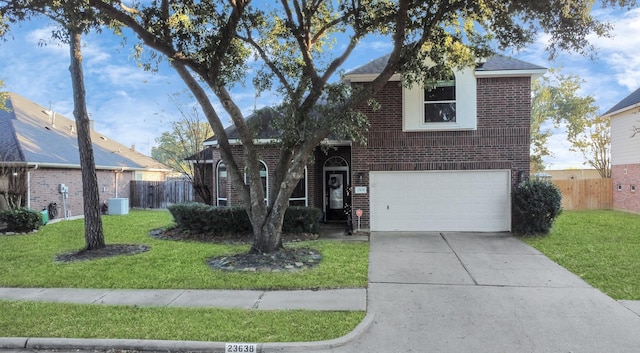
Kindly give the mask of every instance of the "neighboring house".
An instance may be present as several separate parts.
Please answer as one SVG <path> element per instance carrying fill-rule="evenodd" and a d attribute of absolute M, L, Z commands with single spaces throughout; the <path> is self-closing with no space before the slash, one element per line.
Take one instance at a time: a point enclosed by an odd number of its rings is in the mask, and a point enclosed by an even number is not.
<path fill-rule="evenodd" d="M 381 106 L 380 110 L 362 109 L 368 115 L 370 126 L 366 133 L 367 145 L 361 145 L 347 141 L 327 139 L 325 143 L 331 147 L 326 153 L 319 147 L 292 197 L 289 205 L 306 205 L 322 208 L 326 222 L 345 222 L 348 212 L 357 225 L 356 210 L 362 210 L 361 227 L 373 231 L 511 231 L 511 189 L 529 175 L 531 92 L 531 79 L 545 73 L 545 68 L 502 56 L 494 56 L 476 67 L 456 72 L 450 80 L 438 82 L 434 89 L 426 90 L 420 87 L 404 88 L 400 85 L 401 75 L 396 74 L 376 97 Z M 214 137 L 204 143 L 216 205 L 240 205 L 239 196 L 229 181 L 224 163 L 217 148 L 217 141 Z M 269 188 L 279 151 L 267 144 L 279 135 L 269 128 L 268 120 L 274 110 L 262 109 L 247 119 L 262 118 L 261 150 L 263 183 Z M 385 56 L 347 73 L 344 78 L 352 84 L 365 85 L 374 79 L 389 59 Z M 226 129 L 237 156 L 243 154 L 234 126 Z"/>
<path fill-rule="evenodd" d="M 82 182 L 75 121 L 47 109 L 14 93 L 10 93 L 6 105 L 8 111 L 0 110 L 0 171 L 12 168 L 16 171 L 0 177 L 0 185 L 6 185 L 9 179 L 18 176 L 23 178 L 25 194 L 24 205 L 32 209 L 41 210 L 53 203 L 57 204 L 58 218 L 82 215 Z M 93 130 L 91 132 L 101 203 L 111 198 L 129 198 L 129 181 L 134 180 L 163 180 L 170 169 L 162 164 Z"/>
<path fill-rule="evenodd" d="M 640 113 L 640 88 L 615 105 L 602 116 L 611 118 L 611 156 L 613 191 L 613 209 L 640 213 Z"/>

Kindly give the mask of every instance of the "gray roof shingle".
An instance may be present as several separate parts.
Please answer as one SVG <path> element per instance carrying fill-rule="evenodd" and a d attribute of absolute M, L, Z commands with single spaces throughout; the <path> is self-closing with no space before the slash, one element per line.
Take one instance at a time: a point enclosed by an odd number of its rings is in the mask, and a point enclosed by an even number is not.
<path fill-rule="evenodd" d="M 607 115 L 626 108 L 631 107 L 637 104 L 640 104 L 640 88 L 639 88 L 626 97 L 616 104 L 606 112 L 605 111 L 604 115 Z"/>
<path fill-rule="evenodd" d="M 477 67 L 475 71 L 496 71 L 519 70 L 544 70 L 545 68 L 534 64 L 501 55 L 494 55 L 489 57 L 485 63 Z M 378 74 L 382 72 L 389 58 L 390 54 L 387 54 L 368 63 L 352 70 L 346 73 L 346 75 L 355 75 Z"/>
<path fill-rule="evenodd" d="M 276 139 L 281 136 L 281 132 L 273 129 L 272 123 L 277 113 L 272 107 L 265 107 L 260 109 L 259 109 L 245 118 L 245 120 L 250 129 L 252 129 L 257 137 L 261 139 Z M 239 134 L 235 125 L 232 125 L 226 128 L 225 131 L 228 139 L 232 140 L 240 138 Z M 213 136 L 205 141 L 205 143 L 217 141 L 217 136 Z"/>
<path fill-rule="evenodd" d="M 45 108 L 14 93 L 10 93 L 7 102 L 8 111 L 0 111 L 0 155 L 11 156 L 12 160 L 5 158 L 0 158 L 0 162 L 6 161 L 21 162 L 29 164 L 45 164 L 75 166 L 80 165 L 75 121 L 62 115 L 51 112 Z M 110 168 L 149 169 L 169 170 L 169 168 L 151 158 L 133 150 L 95 131 L 91 131 L 91 137 L 93 144 L 95 163 L 97 167 Z"/>

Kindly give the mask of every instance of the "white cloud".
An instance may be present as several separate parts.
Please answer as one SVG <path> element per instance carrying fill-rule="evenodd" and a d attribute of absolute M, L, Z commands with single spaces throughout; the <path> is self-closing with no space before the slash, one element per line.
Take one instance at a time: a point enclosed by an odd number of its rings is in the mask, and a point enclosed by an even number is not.
<path fill-rule="evenodd" d="M 602 18 L 609 21 L 615 26 L 611 38 L 602 38 L 592 37 L 591 41 L 599 50 L 599 56 L 604 63 L 608 66 L 613 73 L 613 76 L 619 84 L 625 87 L 630 91 L 637 89 L 640 85 L 640 57 L 638 54 L 638 47 L 640 47 L 640 9 L 634 9 L 615 17 L 610 13 L 605 13 Z"/>
<path fill-rule="evenodd" d="M 105 83 L 108 83 L 119 86 L 136 86 L 149 81 L 157 81 L 162 79 L 162 76 L 143 71 L 143 69 L 122 64 L 111 64 L 107 65 L 100 65 L 92 66 L 85 75 L 94 75 L 99 80 Z"/>
<path fill-rule="evenodd" d="M 53 25 L 49 25 L 36 28 L 26 33 L 23 38 L 17 40 L 25 40 L 25 44 L 31 47 L 38 47 L 39 54 L 48 57 L 55 56 L 59 59 L 63 59 L 68 61 L 69 53 L 69 46 L 56 39 L 52 38 L 52 34 L 57 28 Z"/>

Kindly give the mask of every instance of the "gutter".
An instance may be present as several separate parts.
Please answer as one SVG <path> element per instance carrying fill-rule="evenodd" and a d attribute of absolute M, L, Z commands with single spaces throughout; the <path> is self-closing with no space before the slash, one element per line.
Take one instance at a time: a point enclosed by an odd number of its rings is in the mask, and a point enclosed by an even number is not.
<path fill-rule="evenodd" d="M 333 140 L 325 139 L 319 144 L 323 145 L 334 146 L 351 146 L 353 141 L 347 140 Z M 263 145 L 274 144 L 280 141 L 277 139 L 257 139 L 253 141 L 257 145 Z M 202 145 L 207 146 L 218 147 L 217 139 L 212 141 L 206 142 Z M 229 143 L 234 146 L 238 145 L 242 145 L 242 142 L 238 139 L 229 139 Z"/>
<path fill-rule="evenodd" d="M 616 115 L 620 114 L 629 110 L 632 110 L 640 108 L 640 102 L 639 102 L 623 108 L 621 108 L 617 110 L 608 112 L 602 115 L 602 117 L 611 117 L 611 118 L 615 115 Z"/>
<path fill-rule="evenodd" d="M 547 71 L 547 69 L 534 69 L 530 70 L 501 70 L 489 71 L 475 70 L 475 77 L 486 78 L 509 77 L 526 77 L 530 76 L 534 79 L 543 76 Z"/>
<path fill-rule="evenodd" d="M 111 166 L 102 166 L 96 165 L 94 169 L 99 170 L 125 171 L 140 171 L 163 172 L 170 172 L 170 169 L 155 168 L 133 167 Z M 81 169 L 80 165 L 76 164 L 53 163 L 49 163 L 27 162 L 25 167 L 30 167 L 36 169 L 41 168 L 64 169 Z"/>

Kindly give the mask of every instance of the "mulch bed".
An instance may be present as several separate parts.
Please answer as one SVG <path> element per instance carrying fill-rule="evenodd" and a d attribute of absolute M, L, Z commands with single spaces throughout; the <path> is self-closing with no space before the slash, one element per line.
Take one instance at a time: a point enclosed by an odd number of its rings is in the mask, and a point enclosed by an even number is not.
<path fill-rule="evenodd" d="M 322 255 L 316 250 L 305 248 L 287 248 L 274 253 L 264 254 L 255 254 L 245 253 L 228 256 L 224 256 L 213 258 L 207 260 L 208 265 L 213 269 L 225 271 L 242 272 L 291 272 L 313 267 L 320 263 L 322 259 Z"/>
<path fill-rule="evenodd" d="M 317 250 L 306 248 L 284 248 L 277 252 L 268 254 L 261 254 L 243 253 L 212 258 L 206 260 L 207 264 L 214 270 L 241 272 L 291 272 L 316 267 L 322 261 L 322 256 Z M 201 234 L 194 234 L 176 227 L 169 229 L 160 229 L 151 231 L 149 235 L 157 240 L 194 241 L 239 245 L 249 245 L 253 243 L 253 234 L 245 234 L 214 235 L 205 233 Z M 282 234 L 282 243 L 291 243 L 318 239 L 318 234 L 303 233 L 299 234 Z"/>
<path fill-rule="evenodd" d="M 253 235 L 248 233 L 246 234 L 228 234 L 224 235 L 218 234 L 213 235 L 209 233 L 199 233 L 193 234 L 178 227 L 173 227 L 175 228 L 151 230 L 149 234 L 152 238 L 163 240 L 190 241 L 206 242 L 226 244 L 238 245 L 253 244 Z M 291 234 L 286 233 L 282 235 L 282 242 L 286 243 L 316 240 L 320 237 L 318 234 L 309 233 Z"/>
<path fill-rule="evenodd" d="M 142 253 L 147 251 L 151 248 L 145 245 L 135 244 L 110 244 L 105 246 L 105 248 L 94 250 L 89 250 L 83 249 L 79 251 L 72 252 L 58 255 L 55 257 L 55 261 L 65 263 L 76 261 L 85 261 L 117 256 L 124 255 L 132 255 Z"/>

